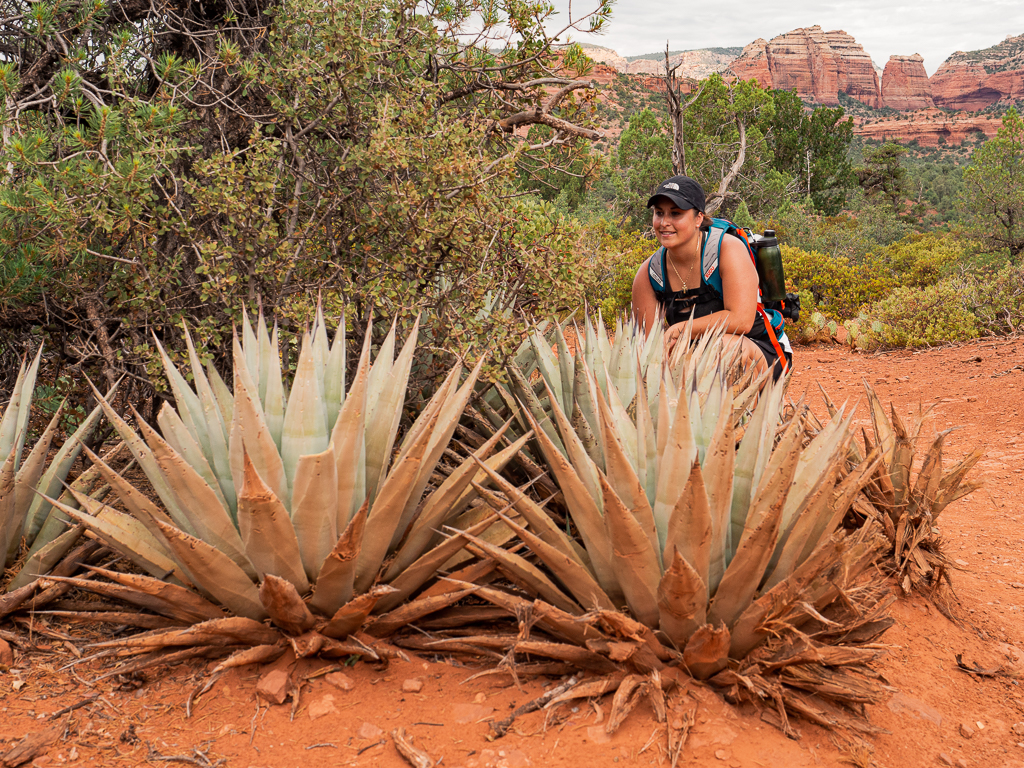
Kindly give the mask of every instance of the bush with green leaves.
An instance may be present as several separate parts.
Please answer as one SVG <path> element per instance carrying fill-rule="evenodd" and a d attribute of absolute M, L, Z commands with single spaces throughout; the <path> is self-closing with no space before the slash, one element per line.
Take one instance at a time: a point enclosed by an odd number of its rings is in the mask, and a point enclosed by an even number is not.
<path fill-rule="evenodd" d="M 607 2 L 560 30 L 553 24 L 553 9 L 541 2 L 458 0 L 454 3 L 262 0 L 189 6 L 182 17 L 158 4 L 124 4 L 123 11 L 82 19 L 77 5 L 41 0 L 33 13 L 4 21 L 0 42 L 18 51 L 15 65 L 4 64 L 0 196 L 0 252 L 11 254 L 0 269 L 0 311 L 30 326 L 45 311 L 80 369 L 113 382 L 125 371 L 142 381 L 160 375 L 151 335 L 176 345 L 183 319 L 213 357 L 226 362 L 232 325 L 259 306 L 297 333 L 321 291 L 326 312 L 350 306 L 349 321 L 362 333 L 371 305 L 383 325 L 397 316 L 406 328 L 419 313 L 423 332 L 437 348 L 472 357 L 508 331 L 507 310 L 549 312 L 580 302 L 576 227 L 551 205 L 522 198 L 517 171 L 526 155 L 559 147 L 559 161 L 571 165 L 577 140 L 599 137 L 589 126 L 595 89 L 584 77 L 590 64 L 576 45 L 555 51 L 554 39 L 578 28 L 599 28 L 611 11 Z M 539 122 L 552 130 L 530 142 L 522 129 Z"/>
<path fill-rule="evenodd" d="M 968 304 L 970 289 L 962 279 L 950 278 L 933 285 L 921 288 L 899 288 L 870 307 L 866 313 L 872 322 L 881 323 L 883 327 L 872 334 L 874 341 L 883 347 L 919 347 L 971 340 L 979 335 L 979 323 Z"/>
<path fill-rule="evenodd" d="M 981 332 L 988 335 L 1002 335 L 1015 334 L 1024 331 L 1024 265 L 1016 265 L 1008 263 L 1002 269 L 976 280 L 970 295 L 970 304 Z"/>

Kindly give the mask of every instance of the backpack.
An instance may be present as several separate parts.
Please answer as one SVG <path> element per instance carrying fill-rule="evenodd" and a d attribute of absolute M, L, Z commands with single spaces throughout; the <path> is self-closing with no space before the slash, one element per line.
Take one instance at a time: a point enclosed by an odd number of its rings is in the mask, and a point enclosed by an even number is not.
<path fill-rule="evenodd" d="M 754 234 L 748 229 L 740 228 L 728 219 L 713 218 L 707 231 L 701 257 L 702 280 L 722 295 L 722 284 L 719 269 L 719 261 L 722 241 L 726 233 L 735 236 L 744 244 L 753 264 L 757 269 L 757 263 Z M 788 371 L 788 363 L 778 340 L 785 332 L 784 302 L 772 302 L 772 308 L 766 308 L 761 297 L 761 288 L 759 284 L 758 293 L 757 312 L 762 316 L 766 330 L 784 371 Z M 668 290 L 668 282 L 664 272 L 665 248 L 660 248 L 649 261 L 649 280 L 655 293 L 662 293 Z"/>

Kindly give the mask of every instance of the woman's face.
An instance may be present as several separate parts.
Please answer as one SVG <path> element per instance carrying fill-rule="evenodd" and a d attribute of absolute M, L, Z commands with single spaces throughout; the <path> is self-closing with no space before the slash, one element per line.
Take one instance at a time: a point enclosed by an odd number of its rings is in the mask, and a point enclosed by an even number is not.
<path fill-rule="evenodd" d="M 653 214 L 653 228 L 660 245 L 668 249 L 680 246 L 690 241 L 699 227 L 699 212 L 694 209 L 681 209 L 667 197 L 659 197 L 652 208 Z"/>

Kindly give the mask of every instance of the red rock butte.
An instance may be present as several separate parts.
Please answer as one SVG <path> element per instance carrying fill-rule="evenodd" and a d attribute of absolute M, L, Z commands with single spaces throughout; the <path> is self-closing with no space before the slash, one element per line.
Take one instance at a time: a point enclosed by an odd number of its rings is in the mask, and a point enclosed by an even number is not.
<path fill-rule="evenodd" d="M 802 98 L 826 105 L 835 106 L 839 104 L 838 93 L 844 93 L 874 108 L 882 106 L 880 79 L 870 57 L 852 36 L 840 30 L 826 32 L 819 25 L 797 29 L 769 40 L 759 39 L 746 46 L 741 55 L 729 67 L 741 80 L 756 79 L 762 87 L 795 91 Z"/>
<path fill-rule="evenodd" d="M 909 111 L 935 108 L 931 88 L 922 58 L 918 53 L 911 56 L 891 56 L 885 67 L 882 78 L 881 89 L 883 105 L 899 111 Z"/>
<path fill-rule="evenodd" d="M 1002 100 L 1024 100 L 1024 34 L 1008 37 L 1001 43 L 986 49 L 970 52 L 956 52 L 943 63 L 930 79 L 935 105 L 941 108 L 975 111 Z"/>

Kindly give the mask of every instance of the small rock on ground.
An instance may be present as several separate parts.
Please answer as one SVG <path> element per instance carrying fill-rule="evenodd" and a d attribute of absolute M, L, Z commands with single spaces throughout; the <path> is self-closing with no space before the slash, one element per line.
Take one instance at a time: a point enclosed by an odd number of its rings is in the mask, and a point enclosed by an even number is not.
<path fill-rule="evenodd" d="M 405 680 L 402 684 L 402 691 L 408 693 L 419 693 L 423 688 L 423 680 L 420 678 L 411 678 Z"/>

